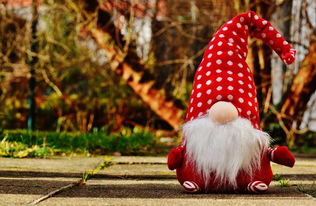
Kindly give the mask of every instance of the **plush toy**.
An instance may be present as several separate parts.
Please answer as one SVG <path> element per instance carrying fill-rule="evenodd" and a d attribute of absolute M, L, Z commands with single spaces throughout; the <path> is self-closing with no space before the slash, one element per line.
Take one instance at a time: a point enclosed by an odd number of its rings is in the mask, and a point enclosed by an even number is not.
<path fill-rule="evenodd" d="M 172 149 L 168 157 L 168 166 L 171 170 L 176 169 L 177 179 L 187 192 L 211 192 L 230 191 L 263 192 L 267 190 L 273 176 L 271 168 L 270 161 L 290 167 L 294 167 L 295 159 L 286 146 L 281 146 L 275 149 L 269 148 L 270 136 L 261 130 L 259 123 L 259 112 L 255 86 L 253 76 L 246 62 L 247 50 L 247 40 L 249 35 L 261 39 L 275 51 L 285 63 L 290 64 L 294 61 L 296 52 L 274 27 L 268 21 L 261 18 L 254 12 L 250 11 L 238 15 L 223 25 L 214 36 L 208 45 L 196 72 L 188 110 L 185 123 L 182 128 L 183 133 L 182 145 Z"/>

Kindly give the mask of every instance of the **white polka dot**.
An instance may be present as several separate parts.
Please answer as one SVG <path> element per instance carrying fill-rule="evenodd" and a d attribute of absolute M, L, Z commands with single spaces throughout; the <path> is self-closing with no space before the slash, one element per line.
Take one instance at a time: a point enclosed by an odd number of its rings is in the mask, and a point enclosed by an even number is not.
<path fill-rule="evenodd" d="M 196 105 L 199 107 L 203 106 L 202 105 L 202 102 L 200 102 Z"/>
<path fill-rule="evenodd" d="M 203 95 L 202 94 L 200 91 L 196 96 L 199 98 Z"/>
<path fill-rule="evenodd" d="M 259 128 L 259 126 L 256 122 L 255 127 L 258 128 Z"/>
<path fill-rule="evenodd" d="M 237 36 L 237 34 L 234 30 L 233 33 L 232 31 L 233 35 Z"/>
<path fill-rule="evenodd" d="M 227 71 L 228 74 L 233 74 L 233 72 L 231 71 Z"/>
<path fill-rule="evenodd" d="M 211 50 L 213 47 L 213 45 L 210 45 L 209 49 Z"/>
<path fill-rule="evenodd" d="M 197 87 L 198 89 L 201 88 L 202 84 L 198 84 Z"/>
<path fill-rule="evenodd" d="M 211 42 L 215 40 L 215 38 L 214 36 L 211 40 Z"/>
<path fill-rule="evenodd" d="M 266 33 L 263 33 L 261 34 L 262 38 L 266 38 Z"/>
<path fill-rule="evenodd" d="M 220 96 L 219 94 L 216 98 L 217 100 L 221 100 L 222 98 L 221 94 Z"/>
<path fill-rule="evenodd" d="M 210 98 L 207 102 L 207 104 L 211 104 L 212 102 L 212 100 Z"/>
<path fill-rule="evenodd" d="M 256 104 L 257 102 L 257 98 L 256 97 L 254 101 L 255 101 Z"/>
<path fill-rule="evenodd" d="M 251 73 L 251 71 L 248 67 L 247 70 L 247 71 Z"/>
<path fill-rule="evenodd" d="M 283 41 L 283 45 L 288 45 L 288 42 L 287 41 Z"/>
<path fill-rule="evenodd" d="M 228 77 L 227 80 L 229 81 L 233 81 L 233 78 L 232 77 Z"/>
<path fill-rule="evenodd" d="M 205 92 L 208 94 L 211 94 L 211 89 L 209 89 Z"/>
<path fill-rule="evenodd" d="M 202 75 L 198 75 L 197 78 L 199 81 L 202 77 Z"/>
<path fill-rule="evenodd" d="M 233 51 L 229 50 L 231 51 L 226 52 L 228 53 L 228 55 L 232 56 L 233 55 Z"/>
<path fill-rule="evenodd" d="M 194 92 L 194 89 L 193 88 L 191 94 L 195 93 Z"/>
<path fill-rule="evenodd" d="M 227 96 L 228 100 L 232 100 L 233 98 L 233 96 L 231 95 L 229 95 Z"/>
<path fill-rule="evenodd" d="M 251 106 L 252 106 L 252 104 L 249 100 L 248 105 Z"/>
<path fill-rule="evenodd" d="M 209 76 L 211 73 L 211 71 L 207 71 L 209 72 L 206 72 L 206 76 Z"/>
<path fill-rule="evenodd" d="M 227 64 L 231 66 L 232 64 L 233 66 L 233 62 L 229 60 L 228 62 L 227 60 Z"/>
<path fill-rule="evenodd" d="M 222 27 L 224 28 L 221 30 L 226 31 L 229 29 L 227 27 Z"/>
<path fill-rule="evenodd" d="M 215 80 L 218 82 L 222 81 L 222 77 L 219 77 Z"/>
<path fill-rule="evenodd" d="M 198 115 L 199 117 L 203 115 L 203 112 L 200 112 Z"/>
<path fill-rule="evenodd" d="M 238 73 L 239 78 L 240 77 L 241 77 L 245 76 L 241 73 Z"/>
<path fill-rule="evenodd" d="M 240 17 L 240 22 L 243 22 L 244 21 L 244 17 Z"/>
<path fill-rule="evenodd" d="M 248 30 L 249 29 L 247 24 L 246 26 L 245 24 L 245 30 Z"/>
<path fill-rule="evenodd" d="M 266 25 L 267 23 L 266 19 L 265 21 L 264 19 L 262 22 L 263 25 Z"/>
<path fill-rule="evenodd" d="M 242 27 L 240 23 L 237 23 L 237 27 L 240 28 Z"/>
<path fill-rule="evenodd" d="M 242 38 L 240 38 L 241 42 L 245 43 L 244 42 L 246 41 Z"/>
<path fill-rule="evenodd" d="M 241 107 L 240 109 L 239 107 L 238 110 L 241 114 L 242 110 Z"/>
<path fill-rule="evenodd" d="M 210 85 L 212 81 L 211 80 L 207 80 L 206 83 L 206 85 Z"/>
<path fill-rule="evenodd" d="M 240 68 L 243 68 L 243 66 L 240 62 L 238 65 Z"/>
<path fill-rule="evenodd" d="M 193 111 L 193 107 L 191 107 L 190 110 L 191 113 Z"/>
<path fill-rule="evenodd" d="M 211 62 L 208 62 L 206 66 L 209 67 L 211 66 Z"/>
<path fill-rule="evenodd" d="M 270 25 L 268 29 L 271 31 L 273 31 L 275 29 L 271 26 Z"/>
<path fill-rule="evenodd" d="M 216 89 L 216 90 L 221 91 L 222 90 L 222 86 L 218 86 Z"/>
<path fill-rule="evenodd" d="M 222 51 L 218 51 L 217 54 L 217 55 L 221 55 L 223 52 Z"/>
<path fill-rule="evenodd" d="M 190 103 L 192 103 L 194 99 L 195 98 L 191 98 Z"/>
<path fill-rule="evenodd" d="M 278 38 L 282 37 L 281 36 L 281 34 L 277 33 L 276 36 Z"/>
<path fill-rule="evenodd" d="M 242 102 L 243 104 L 244 100 L 243 98 L 239 98 L 238 100 L 241 104 Z"/>
<path fill-rule="evenodd" d="M 238 91 L 241 93 L 244 93 L 244 90 L 240 88 Z"/>
<path fill-rule="evenodd" d="M 219 46 L 220 46 L 224 43 L 221 41 L 220 41 L 216 44 Z"/>
<path fill-rule="evenodd" d="M 253 116 L 253 119 L 257 119 L 257 117 L 255 116 Z"/>
<path fill-rule="evenodd" d="M 252 89 L 251 88 L 253 87 L 249 84 L 248 83 L 248 88 Z"/>
<path fill-rule="evenodd" d="M 194 118 L 195 117 L 191 117 L 190 120 L 193 120 Z"/>
<path fill-rule="evenodd" d="M 247 55 L 247 53 L 245 52 L 243 54 L 245 58 Z"/>
<path fill-rule="evenodd" d="M 251 18 L 251 12 L 249 12 L 248 15 L 249 18 Z"/>
<path fill-rule="evenodd" d="M 231 38 L 229 38 L 229 42 L 232 43 L 235 41 Z"/>
<path fill-rule="evenodd" d="M 203 67 L 201 65 L 198 69 L 198 71 L 201 71 Z"/>
<path fill-rule="evenodd" d="M 247 111 L 247 114 L 248 116 L 251 115 L 251 111 Z"/>
<path fill-rule="evenodd" d="M 242 58 L 242 57 L 239 53 L 238 56 L 241 60 Z"/>
<path fill-rule="evenodd" d="M 234 45 L 231 43 L 227 43 L 227 45 L 232 46 Z"/>
<path fill-rule="evenodd" d="M 238 83 L 242 85 L 245 83 L 241 80 L 238 80 Z"/>
<path fill-rule="evenodd" d="M 221 73 L 223 71 L 221 69 L 217 69 L 216 72 L 217 73 Z"/>
<path fill-rule="evenodd" d="M 232 23 L 232 20 L 231 20 L 226 23 L 230 24 Z"/>
<path fill-rule="evenodd" d="M 217 60 L 216 61 L 217 64 L 221 64 L 223 62 L 219 59 Z"/>
<path fill-rule="evenodd" d="M 232 86 L 228 86 L 228 90 L 233 90 L 234 88 Z"/>
<path fill-rule="evenodd" d="M 256 113 L 258 110 L 256 106 L 255 109 Z"/>
<path fill-rule="evenodd" d="M 207 58 L 211 58 L 212 56 L 211 52 L 210 54 L 208 54 Z"/>
<path fill-rule="evenodd" d="M 257 21 L 259 18 L 256 14 L 254 17 Z"/>
<path fill-rule="evenodd" d="M 224 34 L 220 34 L 219 36 L 220 38 L 224 38 L 226 36 Z"/>
<path fill-rule="evenodd" d="M 252 80 L 252 79 L 249 75 L 248 78 L 251 82 Z"/>
<path fill-rule="evenodd" d="M 248 96 L 251 98 L 253 96 L 249 91 Z"/>

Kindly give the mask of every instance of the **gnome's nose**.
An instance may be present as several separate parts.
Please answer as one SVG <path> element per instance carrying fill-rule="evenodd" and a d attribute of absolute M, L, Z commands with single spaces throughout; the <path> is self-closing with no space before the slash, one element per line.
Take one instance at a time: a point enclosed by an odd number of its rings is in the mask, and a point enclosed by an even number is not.
<path fill-rule="evenodd" d="M 236 108 L 232 103 L 223 101 L 219 101 L 212 106 L 209 111 L 209 118 L 216 122 L 220 124 L 224 124 L 232 121 L 238 118 L 238 112 Z"/>

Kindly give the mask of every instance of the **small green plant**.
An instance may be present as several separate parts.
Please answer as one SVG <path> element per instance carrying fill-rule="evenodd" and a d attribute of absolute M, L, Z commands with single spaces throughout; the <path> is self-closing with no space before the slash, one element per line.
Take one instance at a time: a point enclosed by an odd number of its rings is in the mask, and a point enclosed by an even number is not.
<path fill-rule="evenodd" d="M 109 167 L 114 164 L 110 161 L 114 158 L 110 157 L 107 157 L 107 155 L 104 159 L 104 162 L 94 169 L 84 173 L 83 174 L 81 182 L 81 184 L 85 184 L 90 178 L 92 176 L 96 174 L 101 170 L 105 168 Z"/>
<path fill-rule="evenodd" d="M 297 188 L 299 191 L 304 193 L 305 194 L 312 195 L 310 196 L 316 197 L 316 185 L 314 181 L 312 185 L 298 185 Z"/>
<path fill-rule="evenodd" d="M 273 178 L 274 181 L 278 181 L 282 179 L 281 175 L 279 174 L 275 174 Z"/>
<path fill-rule="evenodd" d="M 288 179 L 281 179 L 277 181 L 280 183 L 280 187 L 286 187 L 291 186 L 289 184 L 290 180 Z"/>

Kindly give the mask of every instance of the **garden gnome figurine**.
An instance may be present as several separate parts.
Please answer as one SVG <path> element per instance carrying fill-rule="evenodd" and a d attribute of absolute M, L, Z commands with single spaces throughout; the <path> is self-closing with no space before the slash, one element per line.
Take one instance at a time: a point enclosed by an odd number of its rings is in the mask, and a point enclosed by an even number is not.
<path fill-rule="evenodd" d="M 269 148 L 270 136 L 261 130 L 259 123 L 259 112 L 255 86 L 253 76 L 246 62 L 247 50 L 247 40 L 249 35 L 261 39 L 275 51 L 286 64 L 290 64 L 294 61 L 296 52 L 291 46 L 269 22 L 259 17 L 254 12 L 250 11 L 238 15 L 223 25 L 214 36 L 208 45 L 196 73 L 185 123 L 183 127 L 183 138 L 182 145 L 172 149 L 168 157 L 168 166 L 171 170 L 176 169 L 177 179 L 186 191 L 193 192 L 246 191 L 244 192 L 258 193 L 266 191 L 273 177 L 270 161 L 290 167 L 294 167 L 295 159 L 286 146 L 281 146 L 275 149 Z"/>

